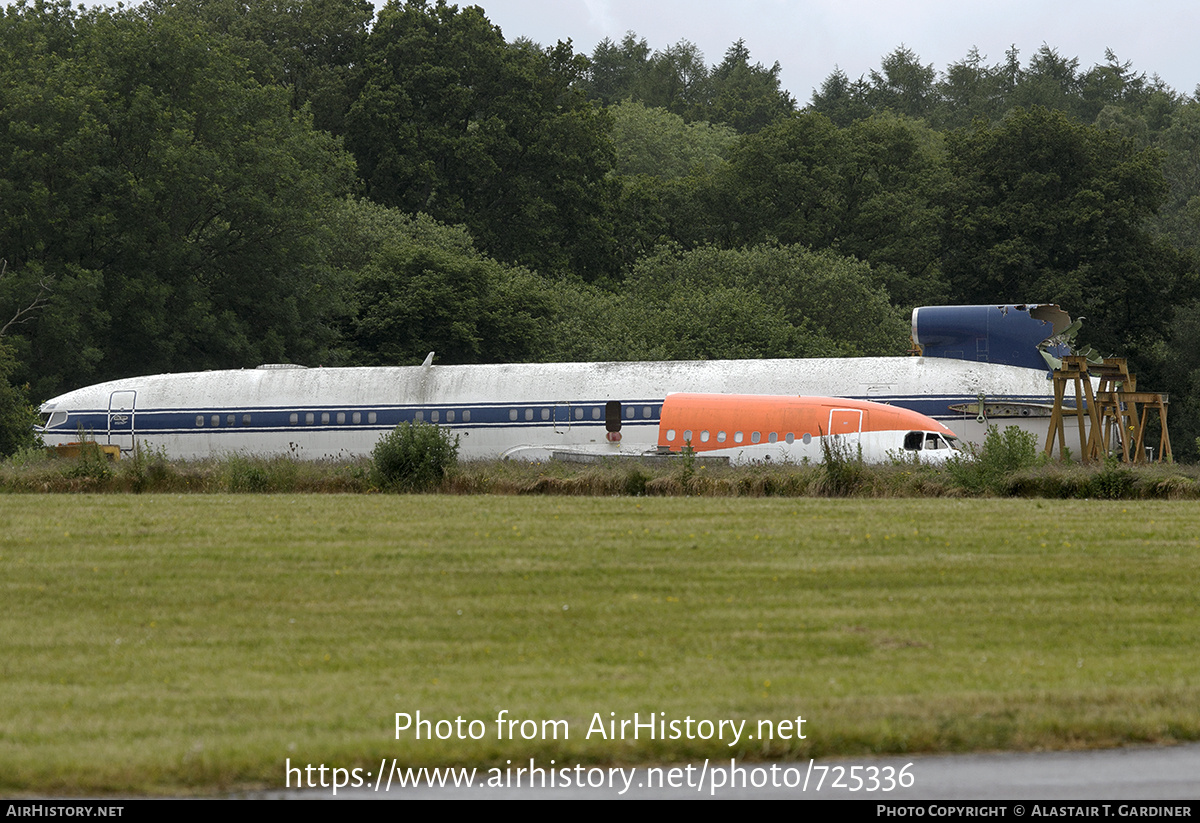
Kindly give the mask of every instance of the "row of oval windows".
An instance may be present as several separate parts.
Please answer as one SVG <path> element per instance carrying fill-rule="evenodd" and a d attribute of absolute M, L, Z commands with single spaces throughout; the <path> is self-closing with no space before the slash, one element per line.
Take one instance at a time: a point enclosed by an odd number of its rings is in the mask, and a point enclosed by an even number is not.
<path fill-rule="evenodd" d="M 325 412 L 320 414 L 320 422 L 324 425 L 330 424 L 335 418 L 338 424 L 345 424 L 347 419 L 347 413 L 343 412 L 333 413 Z M 317 421 L 317 413 L 310 412 L 304 414 L 304 425 L 315 425 Z M 238 415 L 230 414 L 225 416 L 225 427 L 238 425 Z M 209 419 L 211 427 L 218 427 L 222 425 L 222 416 L 213 414 Z M 363 422 L 363 415 L 359 412 L 354 412 L 349 416 L 353 424 L 359 424 Z M 240 418 L 240 426 L 250 426 L 252 418 L 250 414 L 242 414 Z M 291 413 L 289 417 L 289 423 L 293 425 L 300 425 L 300 413 Z M 367 424 L 373 424 L 377 422 L 377 413 L 370 412 L 365 415 Z M 205 415 L 197 415 L 195 421 L 196 427 L 204 427 L 206 419 Z M 450 411 L 446 413 L 448 421 L 454 421 L 454 412 Z M 469 412 L 463 412 L 464 420 L 469 420 Z M 436 411 L 433 420 L 437 420 Z M 418 420 L 421 419 L 418 412 Z"/>
<path fill-rule="evenodd" d="M 523 410 L 509 409 L 509 421 L 517 421 L 522 418 L 526 421 L 531 421 L 535 419 L 535 413 L 544 421 L 550 421 L 554 410 L 542 407 L 539 411 L 532 408 L 527 408 Z M 655 413 L 655 406 L 641 406 L 640 415 L 643 419 L 651 419 Z M 638 415 L 638 407 L 630 405 L 624 408 L 624 418 L 629 419 L 635 419 Z M 593 407 L 590 416 L 592 420 L 600 420 L 606 413 L 599 407 Z M 577 407 L 573 409 L 572 415 L 574 420 L 583 420 L 585 416 L 585 408 Z"/>
<path fill-rule="evenodd" d="M 544 421 L 550 421 L 553 409 L 547 408 L 535 409 L 527 408 L 523 410 L 509 409 L 509 421 L 517 421 L 522 418 L 527 421 L 535 420 L 535 413 Z M 321 425 L 328 425 L 335 421 L 340 425 L 346 424 L 347 412 L 321 412 L 319 416 Z M 465 423 L 471 421 L 471 410 L 462 410 L 460 414 L 453 410 L 445 410 L 444 415 L 445 422 L 452 423 L 460 420 Z M 625 419 L 633 419 L 638 416 L 638 407 L 628 405 L 624 410 Z M 315 425 L 317 421 L 317 412 L 304 413 L 304 425 Z M 640 408 L 642 418 L 649 419 L 654 416 L 654 406 L 644 406 Z M 438 410 L 431 410 L 428 419 L 434 423 L 442 422 L 443 414 Z M 238 415 L 229 414 L 225 419 L 225 426 L 238 426 Z M 349 415 L 352 424 L 362 424 L 363 413 L 354 412 Z M 586 409 L 577 407 L 573 411 L 574 420 L 584 420 Z M 600 407 L 593 407 L 591 411 L 591 419 L 600 420 L 604 412 Z M 210 426 L 219 427 L 222 423 L 222 416 L 213 414 L 210 419 Z M 367 412 L 365 421 L 371 425 L 377 422 L 377 412 Z M 290 425 L 300 425 L 300 413 L 290 413 L 289 420 Z M 251 426 L 251 414 L 242 414 L 240 426 Z M 205 426 L 206 416 L 197 414 L 195 424 L 199 428 Z M 426 419 L 424 411 L 417 411 L 414 416 L 415 421 L 422 422 Z"/>
<path fill-rule="evenodd" d="M 750 443 L 755 444 L 760 443 L 762 439 L 762 433 L 753 430 L 750 435 Z M 743 431 L 736 431 L 733 435 L 733 442 L 738 445 L 744 442 L 745 437 Z M 711 440 L 710 430 L 701 430 L 698 442 L 705 443 Z M 727 433 L 722 430 L 716 433 L 716 442 L 724 444 L 727 440 Z M 777 443 L 780 435 L 776 432 L 769 432 L 767 436 L 767 443 Z M 784 441 L 788 444 L 792 444 L 797 439 L 795 433 L 789 432 L 784 435 Z M 677 433 L 675 429 L 668 429 L 666 435 L 667 442 L 672 442 L 676 439 Z M 693 430 L 684 430 L 682 440 L 688 442 L 693 440 Z M 812 434 L 804 433 L 800 439 L 806 446 L 812 442 Z"/>

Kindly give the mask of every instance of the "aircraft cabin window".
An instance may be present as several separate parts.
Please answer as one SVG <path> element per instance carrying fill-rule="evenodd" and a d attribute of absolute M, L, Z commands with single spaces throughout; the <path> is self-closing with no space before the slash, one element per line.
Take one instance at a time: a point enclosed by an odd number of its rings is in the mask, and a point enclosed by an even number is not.
<path fill-rule="evenodd" d="M 204 419 L 203 415 L 196 415 L 196 426 L 201 428 L 204 424 Z"/>
<path fill-rule="evenodd" d="M 755 444 L 759 443 L 761 439 L 761 433 L 756 431 L 751 433 L 751 442 Z"/>
<path fill-rule="evenodd" d="M 509 417 L 510 421 L 516 421 L 518 418 L 518 411 L 515 409 L 511 409 L 509 412 Z"/>
<path fill-rule="evenodd" d="M 220 415 L 211 415 L 211 425 L 215 427 L 219 427 L 220 423 Z"/>
<path fill-rule="evenodd" d="M 435 423 L 439 422 L 440 416 L 439 410 L 432 410 L 430 416 L 431 422 Z"/>
<path fill-rule="evenodd" d="M 742 443 L 744 439 L 744 434 L 741 430 L 734 433 L 734 442 L 738 444 Z"/>
<path fill-rule="evenodd" d="M 631 419 L 635 416 L 635 411 L 634 407 L 630 406 L 626 410 L 625 414 L 626 418 Z"/>
<path fill-rule="evenodd" d="M 541 409 L 541 420 L 545 421 L 550 419 L 550 410 L 545 408 Z"/>
<path fill-rule="evenodd" d="M 455 417 L 456 415 L 454 410 L 447 410 L 446 415 L 446 421 L 449 423 L 455 421 Z"/>
<path fill-rule="evenodd" d="M 242 418 L 242 426 L 249 426 L 251 423 L 251 414 L 244 414 Z"/>
<path fill-rule="evenodd" d="M 717 441 L 720 443 L 724 443 L 727 437 L 726 432 L 722 430 L 718 432 L 717 437 Z"/>
<path fill-rule="evenodd" d="M 423 422 L 424 418 L 424 414 L 423 410 L 419 410 L 415 412 L 414 419 L 417 422 Z"/>
<path fill-rule="evenodd" d="M 306 425 L 313 425 L 315 422 L 315 414 L 310 412 L 305 414 L 305 421 Z"/>
<path fill-rule="evenodd" d="M 652 415 L 652 408 L 649 406 L 645 406 L 643 409 L 643 418 L 650 418 Z"/>
<path fill-rule="evenodd" d="M 601 416 L 601 411 L 599 407 L 597 407 L 592 409 L 592 420 L 599 420 Z"/>
<path fill-rule="evenodd" d="M 232 415 L 228 415 L 226 421 L 227 425 L 231 426 L 235 425 L 235 416 L 231 414 Z"/>
<path fill-rule="evenodd" d="M 811 433 L 806 433 L 802 436 L 802 441 L 805 445 L 809 445 L 812 441 L 812 437 Z"/>
<path fill-rule="evenodd" d="M 368 422 L 372 424 L 376 423 L 377 419 L 377 416 L 376 412 L 369 412 L 368 417 Z"/>
<path fill-rule="evenodd" d="M 710 436 L 710 432 L 707 430 L 703 430 L 701 433 L 700 439 L 702 443 L 708 443 Z"/>
<path fill-rule="evenodd" d="M 361 412 L 354 412 L 352 415 L 352 423 L 357 424 L 361 423 Z"/>
<path fill-rule="evenodd" d="M 574 411 L 574 416 L 576 420 L 582 420 L 584 416 L 584 410 L 581 408 L 576 408 Z"/>
<path fill-rule="evenodd" d="M 794 433 L 788 432 L 785 438 L 786 443 L 790 445 L 794 443 L 795 437 Z"/>
<path fill-rule="evenodd" d="M 471 414 L 470 410 L 464 410 L 462 414 L 462 418 L 463 422 L 470 422 L 471 418 Z"/>
<path fill-rule="evenodd" d="M 684 439 L 685 443 L 690 443 L 693 438 L 693 434 L 692 430 L 684 430 Z"/>
<path fill-rule="evenodd" d="M 343 412 L 338 412 L 336 419 L 337 423 L 340 425 L 344 424 L 346 419 L 346 414 Z"/>
<path fill-rule="evenodd" d="M 294 425 L 298 424 L 299 420 L 298 413 L 290 413 L 289 420 L 290 424 Z"/>
<path fill-rule="evenodd" d="M 675 440 L 676 432 L 674 429 L 668 429 L 666 435 L 667 442 L 671 442 Z"/>
<path fill-rule="evenodd" d="M 778 439 L 778 434 L 775 432 L 770 432 L 767 440 L 771 443 L 776 443 Z"/>
<path fill-rule="evenodd" d="M 533 409 L 526 409 L 525 412 L 524 417 L 527 422 L 533 420 L 534 413 Z"/>
<path fill-rule="evenodd" d="M 328 425 L 331 419 L 330 414 L 326 412 L 321 414 L 321 421 L 322 425 Z"/>

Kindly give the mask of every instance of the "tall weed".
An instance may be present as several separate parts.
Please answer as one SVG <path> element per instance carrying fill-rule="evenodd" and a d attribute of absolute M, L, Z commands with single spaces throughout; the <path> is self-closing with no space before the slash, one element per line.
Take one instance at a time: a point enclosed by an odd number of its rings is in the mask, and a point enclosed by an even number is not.
<path fill-rule="evenodd" d="M 827 495 L 844 497 L 853 495 L 866 484 L 868 470 L 863 462 L 861 444 L 853 454 L 845 438 L 835 435 L 820 437 L 823 457 L 822 467 L 823 473 L 823 489 Z"/>

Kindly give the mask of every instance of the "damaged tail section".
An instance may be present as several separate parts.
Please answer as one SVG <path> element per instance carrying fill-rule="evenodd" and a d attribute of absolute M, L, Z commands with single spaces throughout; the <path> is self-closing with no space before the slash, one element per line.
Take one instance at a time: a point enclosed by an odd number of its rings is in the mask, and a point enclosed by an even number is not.
<path fill-rule="evenodd" d="M 1025 368 L 1055 370 L 1061 363 L 1061 358 L 1075 354 L 1098 360 L 1098 354 L 1090 346 L 1080 350 L 1075 350 L 1075 339 L 1084 318 L 1073 319 L 1056 304 L 1007 304 L 997 305 L 923 307 L 914 309 L 912 317 L 912 339 L 924 357 L 945 358 L 1016 366 Z"/>

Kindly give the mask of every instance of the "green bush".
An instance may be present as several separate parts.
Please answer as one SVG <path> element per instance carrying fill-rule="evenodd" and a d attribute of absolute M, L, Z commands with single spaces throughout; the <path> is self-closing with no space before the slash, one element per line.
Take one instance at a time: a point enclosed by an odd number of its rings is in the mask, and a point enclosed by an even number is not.
<path fill-rule="evenodd" d="M 988 427 L 983 447 L 979 453 L 948 461 L 945 467 L 954 483 L 967 491 L 974 493 L 986 492 L 997 493 L 1001 491 L 1007 475 L 1033 466 L 1038 463 L 1037 436 L 1014 426 L 1008 426 L 1002 432 L 994 425 Z"/>
<path fill-rule="evenodd" d="M 448 430 L 431 424 L 417 422 L 401 424 L 380 439 L 372 453 L 372 482 L 380 488 L 407 491 L 430 491 L 435 489 L 451 469 L 456 466 L 459 446 L 458 437 L 450 434 Z"/>

